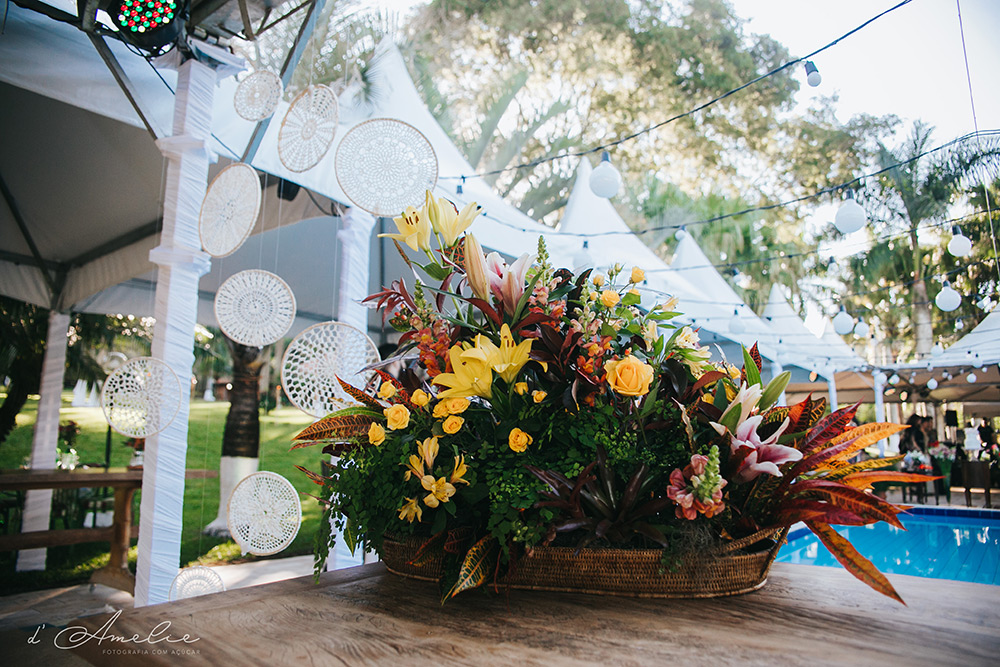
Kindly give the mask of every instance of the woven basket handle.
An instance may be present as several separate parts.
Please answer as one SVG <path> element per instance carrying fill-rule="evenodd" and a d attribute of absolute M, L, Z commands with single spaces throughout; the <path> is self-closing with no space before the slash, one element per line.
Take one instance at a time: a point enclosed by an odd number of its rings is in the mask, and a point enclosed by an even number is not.
<path fill-rule="evenodd" d="M 719 550 L 723 554 L 732 552 L 747 547 L 767 538 L 772 538 L 786 530 L 785 528 L 776 528 L 773 527 L 760 530 L 753 534 L 728 543 Z"/>

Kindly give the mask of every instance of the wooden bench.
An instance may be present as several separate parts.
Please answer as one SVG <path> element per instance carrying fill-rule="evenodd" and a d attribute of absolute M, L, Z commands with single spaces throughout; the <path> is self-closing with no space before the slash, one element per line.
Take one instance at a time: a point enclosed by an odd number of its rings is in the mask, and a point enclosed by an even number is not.
<path fill-rule="evenodd" d="M 19 491 L 35 489 L 58 489 L 110 487 L 114 489 L 113 525 L 106 527 L 34 531 L 0 536 L 0 551 L 20 550 L 107 541 L 111 544 L 109 564 L 93 573 L 90 582 L 103 584 L 134 594 L 135 578 L 128 568 L 128 552 L 130 541 L 138 535 L 138 526 L 133 526 L 132 503 L 135 492 L 141 488 L 143 470 L 112 469 L 49 470 L 26 470 L 0 471 L 0 491 Z M 198 470 L 187 470 L 186 479 L 217 477 L 217 471 Z"/>

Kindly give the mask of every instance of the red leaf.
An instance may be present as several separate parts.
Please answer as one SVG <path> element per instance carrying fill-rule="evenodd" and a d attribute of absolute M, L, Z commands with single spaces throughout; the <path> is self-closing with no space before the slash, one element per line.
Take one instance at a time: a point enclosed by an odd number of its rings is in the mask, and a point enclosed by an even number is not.
<path fill-rule="evenodd" d="M 905 605 L 905 603 L 885 576 L 869 561 L 865 558 L 843 537 L 827 524 L 807 520 L 806 525 L 812 530 L 848 572 L 877 591 Z"/>
<path fill-rule="evenodd" d="M 808 454 L 817 449 L 823 444 L 842 433 L 853 418 L 861 402 L 859 402 L 853 405 L 840 409 L 823 419 L 814 426 L 806 437 L 801 448 L 804 454 Z"/>

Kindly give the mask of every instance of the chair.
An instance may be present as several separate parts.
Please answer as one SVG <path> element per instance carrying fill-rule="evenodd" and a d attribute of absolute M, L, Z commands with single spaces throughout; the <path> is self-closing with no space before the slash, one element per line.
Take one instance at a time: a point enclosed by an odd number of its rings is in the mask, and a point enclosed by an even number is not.
<path fill-rule="evenodd" d="M 971 491 L 972 488 L 983 488 L 985 495 L 985 508 L 992 508 L 990 490 L 990 470 L 988 461 L 971 461 L 967 460 L 962 462 L 963 474 L 963 482 L 965 487 L 965 491 L 967 506 L 972 506 Z"/>

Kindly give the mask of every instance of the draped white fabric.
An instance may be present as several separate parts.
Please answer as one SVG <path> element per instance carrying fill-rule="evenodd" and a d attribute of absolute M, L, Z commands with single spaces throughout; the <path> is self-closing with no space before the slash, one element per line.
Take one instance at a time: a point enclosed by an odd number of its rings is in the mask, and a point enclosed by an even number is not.
<path fill-rule="evenodd" d="M 371 214 L 357 207 L 352 207 L 347 209 L 342 218 L 342 227 L 338 234 L 340 245 L 340 275 L 338 299 L 338 321 L 354 326 L 367 334 L 368 320 L 368 309 L 360 303 L 368 294 L 371 239 L 376 220 Z"/>
<path fill-rule="evenodd" d="M 190 60 L 180 66 L 174 118 L 174 137 L 157 143 L 168 159 L 162 232 L 159 246 L 150 252 L 150 260 L 159 266 L 154 310 L 155 324 L 151 355 L 169 365 L 181 381 L 181 407 L 175 419 L 161 433 L 146 440 L 135 596 L 135 607 L 167 601 L 171 584 L 178 571 L 183 513 L 191 370 L 194 361 L 193 342 L 197 313 L 199 278 L 210 269 L 210 257 L 200 250 L 198 231 L 199 210 L 207 188 L 209 157 L 204 147 L 211 131 L 211 114 L 216 75 L 212 68 L 195 60 Z"/>
<path fill-rule="evenodd" d="M 67 345 L 67 335 L 70 319 L 68 314 L 50 311 L 37 417 L 32 446 L 30 465 L 31 469 L 52 469 L 55 464 L 58 439 L 60 404 L 64 376 Z M 50 488 L 27 491 L 21 532 L 49 530 L 50 511 L 53 492 Z M 17 571 L 45 570 L 46 548 L 19 551 L 16 566 Z"/>

